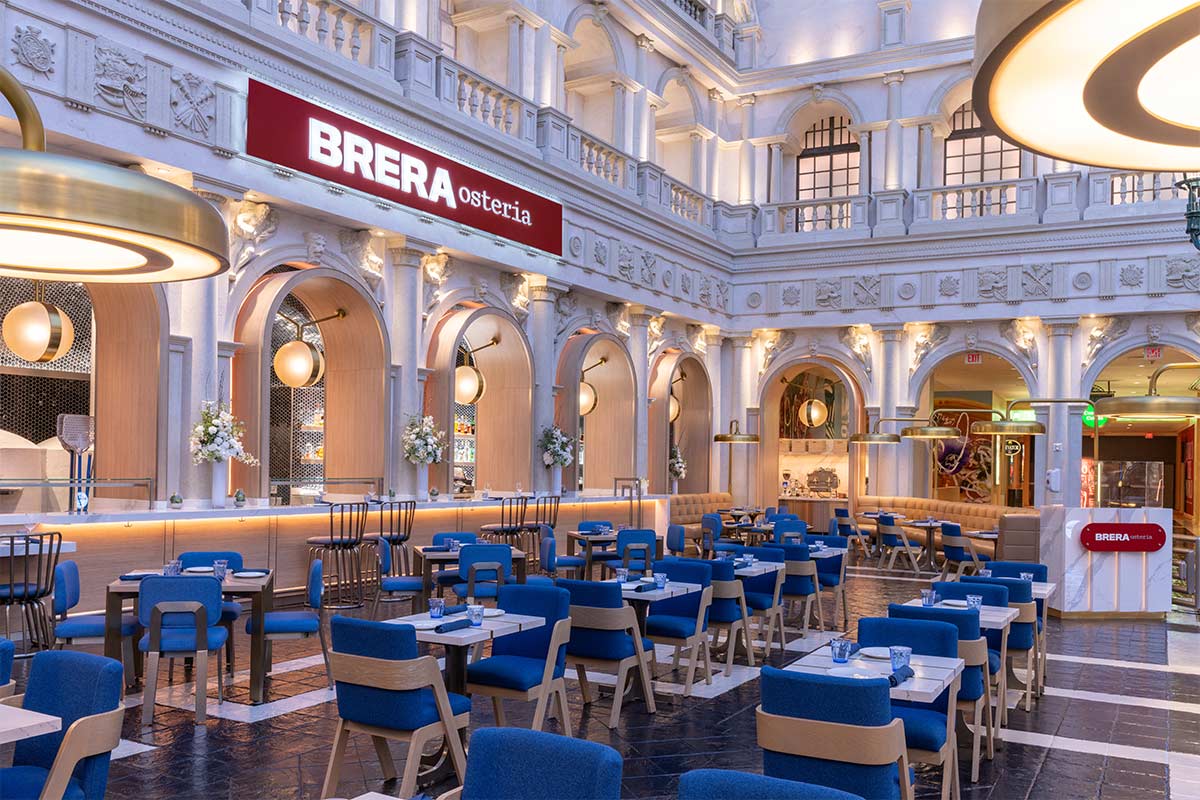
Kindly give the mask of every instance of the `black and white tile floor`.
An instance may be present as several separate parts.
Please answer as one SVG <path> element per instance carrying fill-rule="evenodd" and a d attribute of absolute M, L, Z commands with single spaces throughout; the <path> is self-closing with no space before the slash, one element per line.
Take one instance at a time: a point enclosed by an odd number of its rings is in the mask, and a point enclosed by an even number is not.
<path fill-rule="evenodd" d="M 1015 710 L 994 762 L 984 762 L 979 783 L 963 785 L 963 798 L 1006 800 L 1013 798 L 1113 798 L 1200 800 L 1200 624 L 1192 614 L 1176 614 L 1167 622 L 1050 622 L 1047 692 L 1031 713 Z M 317 798 L 337 714 L 315 641 L 278 642 L 265 705 L 249 706 L 245 662 L 221 705 L 215 701 L 215 681 L 210 683 L 209 720 L 203 727 L 193 725 L 191 679 L 177 669 L 174 685 L 162 684 L 153 729 L 140 731 L 140 693 L 129 696 L 124 739 L 110 770 L 109 797 L 221 800 Z M 659 683 L 658 714 L 646 714 L 640 702 L 626 703 L 619 730 L 606 728 L 608 700 L 585 710 L 574 683 L 569 683 L 577 735 L 614 746 L 624 757 L 624 796 L 631 798 L 674 798 L 679 773 L 707 766 L 759 772 L 762 754 L 755 741 L 754 708 L 759 699 L 758 669 L 741 665 L 709 686 L 699 683 L 688 699 L 666 674 Z M 888 602 L 912 599 L 919 585 L 914 576 L 853 567 L 847 589 L 851 620 L 884 612 Z M 384 781 L 371 744 L 357 737 L 351 744 L 339 791 L 347 798 L 372 790 L 394 795 L 398 786 Z M 828 639 L 817 634 L 801 640 L 790 631 L 788 652 L 770 656 L 773 665 L 787 664 Z M 938 797 L 940 772 L 918 773 L 918 797 Z M 533 705 L 508 703 L 510 725 L 529 725 Z M 491 703 L 477 702 L 473 712 L 472 727 L 493 725 Z M 430 788 L 434 795 L 450 785 Z M 248 651 L 240 640 L 239 657 Z"/>

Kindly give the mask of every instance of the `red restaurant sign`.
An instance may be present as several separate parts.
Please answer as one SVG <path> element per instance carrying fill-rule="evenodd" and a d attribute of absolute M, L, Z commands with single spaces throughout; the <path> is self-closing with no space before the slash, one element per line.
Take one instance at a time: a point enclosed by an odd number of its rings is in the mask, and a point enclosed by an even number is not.
<path fill-rule="evenodd" d="M 1091 523 L 1084 526 L 1081 532 L 1080 539 L 1084 549 L 1096 552 L 1156 552 L 1166 544 L 1166 533 L 1160 525 L 1152 523 Z"/>
<path fill-rule="evenodd" d="M 251 79 L 247 103 L 247 154 L 494 234 L 557 255 L 562 255 L 562 205 L 398 138 L 380 130 Z"/>

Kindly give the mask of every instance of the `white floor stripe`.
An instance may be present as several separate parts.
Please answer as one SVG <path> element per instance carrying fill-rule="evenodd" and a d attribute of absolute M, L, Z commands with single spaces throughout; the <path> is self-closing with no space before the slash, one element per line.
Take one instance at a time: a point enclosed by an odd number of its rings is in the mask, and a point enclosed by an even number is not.
<path fill-rule="evenodd" d="M 1097 658 L 1062 654 L 1048 653 L 1046 658 L 1050 661 L 1055 661 L 1149 671 L 1179 674 L 1200 675 L 1200 666 L 1195 666 L 1175 664 L 1162 664 L 1111 659 Z"/>
<path fill-rule="evenodd" d="M 1046 695 L 1103 703 L 1121 705 L 1150 708 L 1200 715 L 1200 704 L 1169 700 L 1140 696 L 1120 695 L 1108 693 L 1085 691 L 1059 688 L 1048 685 L 1044 688 Z"/>
<path fill-rule="evenodd" d="M 115 760 L 132 756 L 158 749 L 154 746 L 148 745 L 138 742 L 125 739 L 121 739 L 117 748 L 112 751 L 111 759 Z"/>
<path fill-rule="evenodd" d="M 1157 749 L 1077 739 L 1033 732 L 1008 729 L 998 730 L 998 737 L 1004 741 L 1046 748 L 1107 756 L 1167 765 L 1172 769 L 1193 770 L 1200 770 L 1200 755 Z"/>

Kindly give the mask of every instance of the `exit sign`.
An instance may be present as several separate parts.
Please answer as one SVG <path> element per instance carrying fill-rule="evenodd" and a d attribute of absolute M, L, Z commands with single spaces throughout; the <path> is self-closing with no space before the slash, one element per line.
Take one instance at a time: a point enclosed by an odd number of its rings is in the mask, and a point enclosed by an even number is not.
<path fill-rule="evenodd" d="M 983 352 L 967 352 L 965 355 L 965 363 L 968 365 L 981 365 L 983 362 Z"/>
<path fill-rule="evenodd" d="M 1162 346 L 1146 346 L 1144 349 L 1144 359 L 1151 361 L 1162 359 Z"/>

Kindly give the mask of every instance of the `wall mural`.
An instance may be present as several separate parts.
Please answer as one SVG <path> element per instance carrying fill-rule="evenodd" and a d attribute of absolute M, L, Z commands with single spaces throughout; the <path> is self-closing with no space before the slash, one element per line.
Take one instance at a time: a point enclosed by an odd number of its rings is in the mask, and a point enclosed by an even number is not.
<path fill-rule="evenodd" d="M 939 413 L 935 410 L 933 417 L 934 423 L 958 428 L 963 434 L 960 438 L 937 441 L 934 448 L 934 461 L 936 470 L 935 491 L 938 498 L 983 504 L 992 503 L 992 482 L 994 455 L 991 437 L 969 436 L 969 428 L 973 421 L 991 419 L 990 410 L 981 408 L 981 413 L 959 412 Z M 975 402 L 959 399 L 940 399 L 935 402 L 935 407 L 960 408 L 981 405 Z M 946 489 L 957 490 L 958 498 L 945 497 Z"/>

